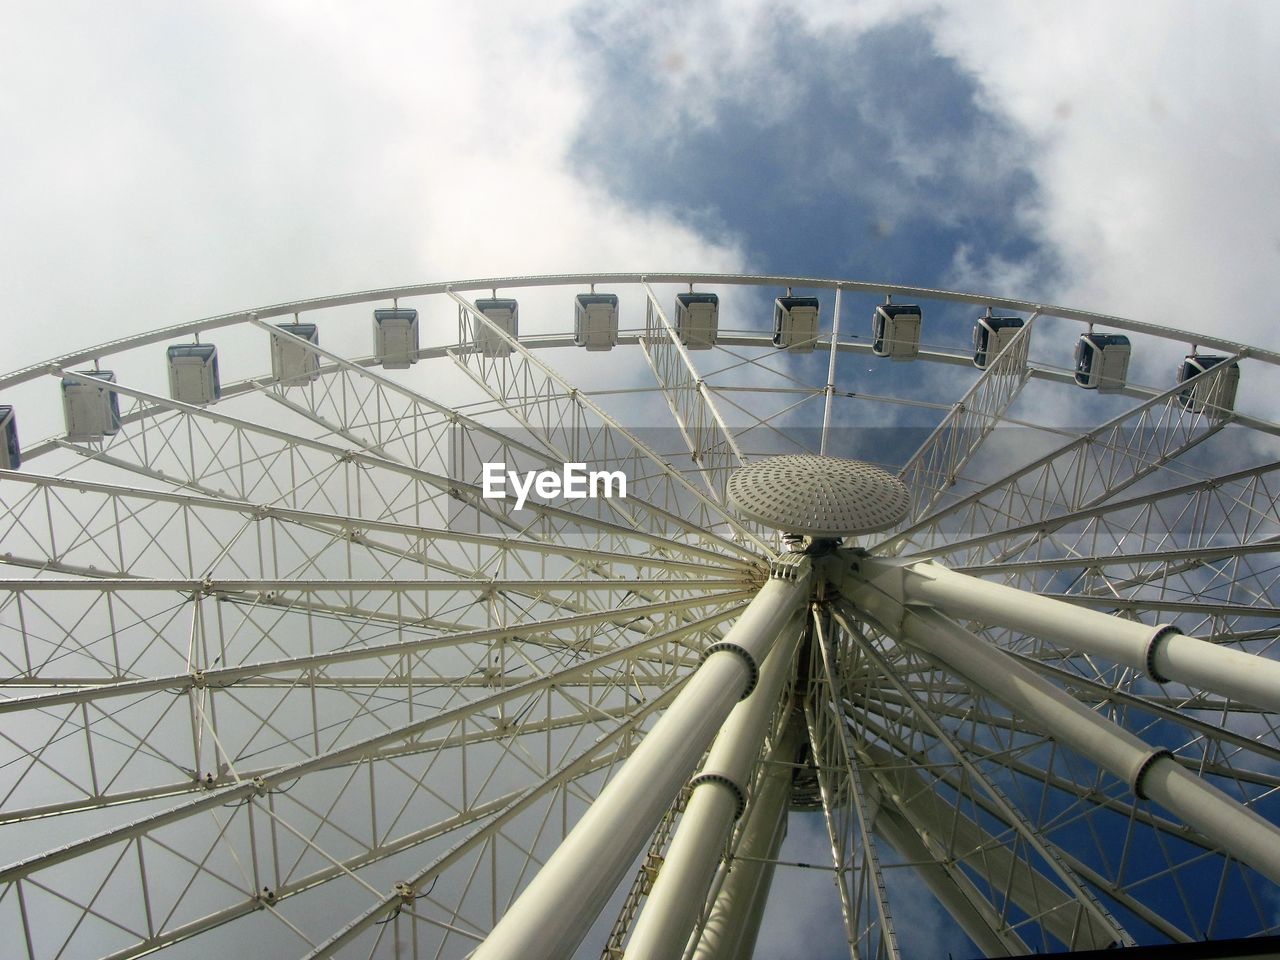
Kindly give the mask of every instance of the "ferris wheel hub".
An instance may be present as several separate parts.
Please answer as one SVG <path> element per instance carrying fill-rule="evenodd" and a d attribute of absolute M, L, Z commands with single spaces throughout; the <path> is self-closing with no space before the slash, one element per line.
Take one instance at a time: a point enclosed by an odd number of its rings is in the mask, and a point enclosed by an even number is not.
<path fill-rule="evenodd" d="M 729 502 L 741 515 L 787 534 L 823 539 L 839 538 L 880 531 L 895 526 L 908 515 L 911 494 L 900 480 L 877 466 L 858 460 L 812 455 L 789 455 L 766 459 L 737 470 L 728 481 Z"/>

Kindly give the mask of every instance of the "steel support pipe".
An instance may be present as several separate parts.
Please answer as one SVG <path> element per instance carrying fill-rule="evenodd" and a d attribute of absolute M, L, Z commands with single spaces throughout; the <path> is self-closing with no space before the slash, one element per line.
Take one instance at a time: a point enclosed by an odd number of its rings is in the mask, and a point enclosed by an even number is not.
<path fill-rule="evenodd" d="M 690 798 L 624 953 L 627 960 L 679 960 L 702 908 L 731 827 L 745 808 L 748 783 L 770 722 L 778 707 L 779 697 L 791 668 L 804 620 L 800 614 L 793 619 L 766 659 L 756 690 L 734 708 L 717 737 L 699 774 L 693 778 Z"/>
<path fill-rule="evenodd" d="M 1017 630 L 1068 648 L 1092 654 L 1140 670 L 1158 682 L 1174 681 L 1219 694 L 1275 712 L 1280 712 L 1280 662 L 1186 636 L 1171 627 L 1154 627 L 956 572 L 932 560 L 906 565 L 902 586 L 905 602 L 926 603 L 957 619 L 972 619 Z M 868 560 L 872 568 L 889 565 Z"/>
<path fill-rule="evenodd" d="M 792 722 L 785 728 L 771 752 L 746 815 L 736 850 L 723 883 L 713 902 L 693 953 L 693 960 L 748 960 L 752 956 L 775 868 L 775 861 L 787 831 L 788 810 L 795 762 L 801 742 L 801 725 Z"/>
<path fill-rule="evenodd" d="M 994 645 L 973 634 L 932 608 L 904 607 L 882 590 L 865 583 L 860 589 L 852 581 L 845 584 L 845 597 L 895 636 L 916 647 L 1010 709 L 1013 714 L 1125 781 L 1137 797 L 1158 803 L 1198 831 L 1220 849 L 1280 884 L 1280 829 L 1197 776 L 1182 768 L 1168 751 L 1154 748 L 1118 725 L 1096 713 Z"/>
<path fill-rule="evenodd" d="M 808 597 L 811 576 L 808 558 L 791 559 L 762 588 L 724 639 L 709 647 L 707 657 L 670 706 L 472 956 L 476 960 L 563 960 L 574 952 L 692 772 L 736 702 L 752 692 L 759 667 L 792 614 Z"/>

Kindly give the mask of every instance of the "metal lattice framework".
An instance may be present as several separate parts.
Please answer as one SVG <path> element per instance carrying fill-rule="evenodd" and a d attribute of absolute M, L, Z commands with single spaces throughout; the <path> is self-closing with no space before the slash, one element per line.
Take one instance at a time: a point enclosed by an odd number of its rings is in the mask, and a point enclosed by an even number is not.
<path fill-rule="evenodd" d="M 434 283 L 298 302 L 197 321 L 82 350 L 0 378 L 0 398 L 52 434 L 0 475 L 0 918 L 14 957 L 206 956 L 228 947 L 271 956 L 434 957 L 565 956 L 726 958 L 748 955 L 790 871 L 818 871 L 832 880 L 826 919 L 851 957 L 900 957 L 927 927 L 955 957 L 1275 934 L 1280 913 L 1280 667 L 1275 647 L 1280 621 L 1280 426 L 1187 396 L 1219 397 L 1218 380 L 1280 363 L 1280 353 L 1198 334 L 1195 341 L 1229 358 L 1185 384 L 1132 382 L 1105 398 L 1076 388 L 1066 358 L 1086 324 L 1128 332 L 1138 359 L 1188 335 L 1148 324 L 1004 298 L 858 282 L 779 277 L 609 274 Z M 844 542 L 791 542 L 734 512 L 725 494 L 733 470 L 781 452 L 861 457 L 898 474 L 913 501 L 898 527 Z M 523 473 L 579 463 L 624 474 L 626 498 L 486 497 L 485 462 Z M 80 441 L 58 430 L 59 383 L 94 385 L 86 365 L 117 371 L 118 432 Z M 162 344 L 217 342 L 227 377 L 217 403 L 195 404 L 168 395 Z M 924 343 L 909 364 L 875 357 L 860 318 L 884 295 L 925 304 Z M 386 369 L 369 348 L 369 309 L 394 304 L 419 310 L 422 339 L 410 369 Z M 619 293 L 624 327 L 608 354 L 574 346 L 572 296 L 590 287 Z M 821 296 L 823 319 L 816 340 L 774 347 L 771 298 L 787 287 Z M 981 306 L 1026 318 L 1003 352 L 976 371 L 962 345 Z M 714 344 L 685 342 L 673 296 L 696 286 L 722 297 Z M 507 334 L 476 303 L 489 290 L 520 298 L 520 332 Z M 270 372 L 272 338 L 313 362 L 316 376 L 283 381 Z M 283 320 L 316 322 L 320 343 L 279 332 Z M 826 863 L 794 852 L 803 835 L 822 837 Z"/>

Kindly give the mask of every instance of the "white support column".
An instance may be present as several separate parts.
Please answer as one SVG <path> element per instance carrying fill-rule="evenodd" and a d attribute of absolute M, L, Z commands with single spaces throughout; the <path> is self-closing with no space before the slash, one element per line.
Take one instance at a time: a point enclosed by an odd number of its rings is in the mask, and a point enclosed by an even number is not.
<path fill-rule="evenodd" d="M 926 603 L 956 619 L 973 619 L 1018 630 L 1065 647 L 1097 655 L 1117 663 L 1139 669 L 1158 682 L 1175 681 L 1280 713 L 1280 662 L 1214 644 L 1185 635 L 1168 626 L 1154 627 L 962 574 L 931 560 L 908 565 L 903 583 L 904 601 Z"/>
<path fill-rule="evenodd" d="M 862 574 L 844 577 L 840 585 L 844 596 L 894 636 L 899 637 L 940 662 L 1007 707 L 1024 720 L 1126 782 L 1139 798 L 1155 801 L 1200 832 L 1222 850 L 1280 884 L 1280 829 L 1179 765 L 1167 750 L 1154 748 L 1121 727 L 1099 715 L 1003 651 L 930 608 L 904 606 L 902 576 L 913 577 L 907 570 L 846 555 L 837 560 L 857 564 Z"/>
<path fill-rule="evenodd" d="M 660 719 L 473 955 L 474 960 L 561 960 L 572 955 L 736 703 L 753 691 L 759 668 L 787 621 L 808 597 L 811 576 L 808 558 L 785 557 L 726 637 L 708 649 L 706 659 Z"/>
<path fill-rule="evenodd" d="M 804 619 L 798 616 L 788 625 L 765 662 L 756 691 L 734 708 L 713 744 L 703 768 L 691 782 L 693 790 L 661 868 L 626 948 L 626 960 L 679 960 L 705 900 L 718 861 L 731 827 L 744 810 L 750 775 L 792 664 Z"/>
<path fill-rule="evenodd" d="M 785 837 L 794 763 L 801 740 L 801 726 L 793 722 L 785 728 L 769 755 L 769 761 L 748 810 L 736 851 L 738 857 L 731 862 L 728 874 L 714 902 L 691 960 L 749 960 L 752 954 L 775 868 L 774 861 Z"/>

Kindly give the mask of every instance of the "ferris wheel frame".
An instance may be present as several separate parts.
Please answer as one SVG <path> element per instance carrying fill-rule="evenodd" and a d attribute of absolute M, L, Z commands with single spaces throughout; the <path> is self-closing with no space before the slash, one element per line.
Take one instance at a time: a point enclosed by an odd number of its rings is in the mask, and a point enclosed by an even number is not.
<path fill-rule="evenodd" d="M 1063 443 L 997 481 L 961 494 L 948 492 L 1029 380 L 1072 384 L 1072 373 L 1029 360 L 1029 332 L 1042 317 L 1095 325 L 1225 351 L 1231 362 L 1280 363 L 1280 352 L 1099 314 L 1010 299 L 855 281 L 692 274 L 590 274 L 420 284 L 275 305 L 182 324 L 65 355 L 0 378 L 0 391 L 51 375 L 81 383 L 87 375 L 70 367 L 174 339 L 234 326 L 256 327 L 280 337 L 268 320 L 300 317 L 314 310 L 440 296 L 457 304 L 461 328 L 458 343 L 419 349 L 417 360 L 450 361 L 463 368 L 473 360 L 473 379 L 484 379 L 484 364 L 522 363 L 525 393 L 494 393 L 500 407 L 515 408 L 526 396 L 555 396 L 562 410 L 580 411 L 598 430 L 626 442 L 630 460 L 652 471 L 650 493 L 632 515 L 588 518 L 546 504 L 531 504 L 548 531 L 557 524 L 585 524 L 613 549 L 575 545 L 542 537 L 525 540 L 516 549 L 533 555 L 569 558 L 584 568 L 619 561 L 651 575 L 629 581 L 650 593 L 648 608 L 665 615 L 684 617 L 663 635 L 666 644 L 702 631 L 708 637 L 720 637 L 699 655 L 707 656 L 719 642 L 733 645 L 724 629 L 734 614 L 750 610 L 763 585 L 801 582 L 805 586 L 784 588 L 791 596 L 785 619 L 809 603 L 809 574 L 797 580 L 777 577 L 778 563 L 788 555 L 773 533 L 734 515 L 723 499 L 727 477 L 747 459 L 713 386 L 708 385 L 654 290 L 654 284 L 758 287 L 835 291 L 835 311 L 830 334 L 812 345 L 829 356 L 826 381 L 809 392 L 823 401 L 819 453 L 827 453 L 837 391 L 837 357 L 852 352 L 873 355 L 866 339 L 840 338 L 842 297 L 851 293 L 924 300 L 947 300 L 1030 315 L 1023 332 L 979 373 L 975 381 L 941 418 L 931 434 L 901 469 L 903 480 L 917 497 L 908 522 L 862 544 L 889 565 L 898 577 L 904 570 L 945 563 L 974 576 L 1003 573 L 1015 586 L 1035 591 L 1047 575 L 1073 561 L 1036 554 L 1035 546 L 1072 523 L 1091 522 L 1120 505 L 1137 517 L 1146 517 L 1170 496 L 1186 500 L 1214 495 L 1225 483 L 1247 491 L 1238 499 L 1267 522 L 1276 516 L 1276 501 L 1267 484 L 1273 464 L 1192 480 L 1119 499 L 1120 492 L 1153 474 L 1229 422 L 1266 434 L 1280 435 L 1280 426 L 1234 411 L 1188 405 L 1181 385 L 1160 389 L 1127 384 L 1122 392 L 1135 402 L 1125 413 Z M 574 345 L 574 336 L 556 334 L 513 337 L 494 326 L 464 295 L 486 290 L 599 285 L 639 287 L 646 305 L 646 327 L 640 331 L 620 333 L 618 347 L 639 346 L 695 467 L 681 471 L 608 410 L 604 404 L 539 359 L 540 351 Z M 911 595 L 904 587 L 897 600 L 900 609 L 893 616 L 872 614 L 875 602 L 858 593 L 865 585 L 847 584 L 845 597 L 813 609 L 808 625 L 795 628 L 790 657 L 803 645 L 808 652 L 808 666 L 775 670 L 775 700 L 785 690 L 794 697 L 797 678 L 826 691 L 828 706 L 840 701 L 855 675 L 866 684 L 866 664 L 874 664 L 901 704 L 914 704 L 921 692 L 909 686 L 894 686 L 894 656 L 914 663 L 913 670 L 936 669 L 938 663 L 973 684 L 981 668 L 964 669 L 922 640 L 896 651 L 889 645 L 908 635 L 892 623 L 921 604 L 947 622 L 929 622 L 937 637 L 980 657 L 990 652 L 957 622 L 973 618 L 1025 633 L 1045 634 L 1040 621 L 1004 624 L 991 606 L 974 608 L 973 591 L 964 585 L 945 597 L 939 592 Z M 803 735 L 807 738 L 839 875 L 864 877 L 862 890 L 838 883 L 848 942 L 893 956 L 898 950 L 882 870 L 872 837 L 876 816 L 856 759 L 845 713 L 834 716 L 810 703 Z M 979 820 L 1002 815 L 1010 824 L 1018 849 L 1033 851 L 1049 872 L 1031 870 L 1024 891 L 1006 891 L 1006 903 L 1051 898 L 1060 914 L 1074 897 L 1077 928 L 1088 932 L 1073 945 L 1127 941 L 1123 926 L 1099 903 L 1099 890 L 1168 937 L 1181 931 L 1089 865 L 1071 861 L 1040 835 L 991 775 L 982 769 L 971 743 L 966 749 L 943 724 L 929 731 L 933 740 L 955 754 L 957 769 L 964 771 L 956 793 L 983 810 L 963 826 L 982 845 L 994 842 L 984 834 Z M 386 423 L 320 421 L 316 406 L 290 405 L 296 415 L 316 418 L 328 435 L 325 439 L 305 437 L 264 423 L 249 424 L 219 411 L 218 407 L 186 404 L 123 383 L 108 388 L 134 406 L 121 416 L 121 430 L 145 429 L 157 412 L 215 425 L 233 435 L 264 438 L 298 453 L 404 479 L 462 502 L 510 531 L 510 521 L 486 508 L 473 485 L 402 462 L 390 445 L 407 441 Z M 413 735 L 402 728 L 317 757 L 242 777 L 238 770 L 197 772 L 195 787 L 211 793 L 188 803 L 181 814 L 160 813 L 16 862 L 0 871 L 0 882 L 18 890 L 24 877 L 120 841 L 136 843 L 145 889 L 141 839 L 149 829 L 218 806 L 253 805 L 314 769 L 376 755 L 383 746 L 403 740 L 442 723 L 438 716 L 420 722 Z M 200 484 L 197 478 L 142 472 L 152 482 L 172 485 L 172 489 L 147 489 L 144 497 L 178 511 L 220 511 L 249 521 L 322 528 L 359 545 L 378 536 L 412 539 L 423 532 L 411 524 L 255 501 Z M 214 578 L 209 576 L 149 577 L 144 585 L 130 584 L 127 576 L 103 577 L 102 570 L 59 562 L 53 548 L 44 563 L 27 558 L 41 572 L 80 578 L 55 583 L 37 576 L 18 582 L 16 577 L 2 583 L 10 593 L 36 595 L 50 589 L 70 594 L 102 589 L 125 596 L 131 590 L 173 590 L 194 602 L 204 596 L 265 597 L 287 593 L 297 580 L 267 577 Z M 395 419 L 424 412 L 452 420 L 496 442 L 515 446 L 534 458 L 561 451 L 546 426 L 540 444 L 508 436 L 484 422 L 378 374 L 376 357 L 349 358 L 309 343 L 303 348 L 316 358 L 318 378 L 360 381 L 370 391 L 362 397 L 398 397 Z M 110 696 L 129 696 L 175 690 L 193 698 L 222 683 L 234 684 L 269 674 L 272 669 L 316 669 L 369 658 L 369 649 L 281 657 L 269 664 L 212 665 L 183 672 L 115 680 Z M 643 817 L 630 805 L 604 829 L 606 840 L 617 829 L 618 819 L 636 822 L 639 836 L 615 858 L 624 872 L 655 830 L 680 837 L 669 825 L 690 814 L 673 805 L 683 783 L 711 743 L 682 732 L 668 736 L 688 757 L 678 765 L 665 753 L 632 776 L 648 784 L 659 769 L 670 780 L 649 801 Z M 993 918 L 975 903 L 972 884 L 955 868 L 938 867 L 927 884 L 983 949 L 1008 952 L 1028 944 L 1009 925 Z M 315 943 L 313 955 L 324 955 L 358 940 L 380 924 L 412 912 L 429 870 L 388 890 L 375 890 L 365 883 L 373 902 L 325 942 Z M 1273 696 L 1275 660 L 1262 659 L 1253 675 L 1248 669 L 1208 667 L 1185 682 L 1227 697 L 1207 703 L 1248 704 L 1266 713 L 1277 711 Z M 123 503 L 123 494 L 108 482 L 42 475 L 29 472 L 32 461 L 72 445 L 56 438 L 24 451 L 26 470 L 3 472 L 4 481 L 39 488 L 43 494 L 92 493 Z M 1105 670 L 1093 677 L 1067 676 L 1049 658 L 1039 659 L 1040 645 L 1001 651 L 1002 663 L 1041 691 L 1057 687 L 1044 676 L 1054 677 L 1054 682 L 1102 688 Z M 1174 676 L 1170 658 L 1180 666 L 1205 659 L 1198 647 L 1187 659 L 1170 652 L 1191 638 L 1174 630 L 1150 638 L 1131 668 L 1157 684 L 1183 678 Z M 1243 543 L 1143 552 L 1120 556 L 1129 562 L 1191 564 L 1238 555 L 1263 555 L 1273 548 L 1265 537 Z M 524 576 L 476 579 L 470 585 L 448 589 L 522 592 L 612 590 L 613 586 Z M 0 705 L 0 711 L 49 710 L 60 707 L 84 708 L 104 698 L 102 686 L 52 690 L 37 695 L 38 701 L 21 695 Z M 908 803 L 883 822 L 890 847 L 909 849 L 908 859 L 937 855 L 912 835 L 931 814 Z M 678 670 L 655 684 L 663 694 L 647 705 L 643 715 L 633 715 L 623 725 L 631 738 L 659 709 L 673 717 L 691 674 L 680 674 Z M 1226 845 L 1237 861 L 1250 862 L 1252 848 L 1269 836 L 1264 818 L 1253 815 L 1248 828 L 1227 830 L 1236 838 L 1228 843 L 1223 833 L 1211 842 Z M 252 909 L 278 914 L 276 904 L 291 894 L 268 886 L 253 901 L 193 923 L 206 930 Z M 1162 747 L 1137 759 L 1128 786 L 1139 799 L 1153 766 L 1165 771 L 1180 767 L 1173 752 Z M 753 724 L 760 730 L 749 760 L 754 761 L 762 743 L 767 751 L 793 734 L 771 709 L 763 712 L 758 706 Z M 1178 707 L 1132 691 L 1132 677 L 1097 694 L 1098 700 L 1128 698 L 1137 706 L 1178 717 Z M 495 551 L 508 549 L 502 533 L 431 528 L 435 536 Z M 467 324 L 483 326 L 510 345 L 510 356 L 486 358 L 465 334 Z M 589 673 L 601 664 L 627 655 L 603 641 L 590 647 L 592 660 L 558 671 L 557 680 Z M 543 781 L 543 792 L 601 761 L 599 744 Z M 652 574 L 658 570 L 695 578 L 700 590 L 710 589 L 720 612 L 709 612 L 707 595 L 681 596 L 680 588 Z M 715 863 L 719 851 L 713 843 L 698 854 L 700 866 L 685 873 L 703 875 L 711 868 L 716 886 L 725 890 L 730 870 Z M 91 797 L 82 803 L 28 807 L 23 819 L 87 811 L 107 801 Z M 613 610 L 568 615 L 556 626 L 583 631 L 618 618 Z M 630 895 L 627 908 L 655 893 L 668 903 L 694 902 L 688 884 Z M 767 764 L 740 776 L 754 781 L 730 784 L 743 797 L 767 794 Z M 746 680 L 707 684 L 727 717 Z M 768 335 L 726 333 L 717 343 L 726 347 L 763 348 L 773 346 Z M 263 377 L 223 388 L 219 403 L 255 394 L 271 386 Z M 391 593 L 447 589 L 428 580 L 387 580 L 378 588 Z M 326 589 L 352 592 L 370 588 L 367 578 L 320 576 Z M 971 359 L 957 351 L 920 350 L 919 360 L 933 363 L 968 365 Z M 199 932 L 193 925 L 141 941 L 137 950 L 156 948 Z M 470 642 L 485 644 L 518 636 L 509 626 L 471 632 Z M 704 700 L 684 711 L 700 718 L 709 737 L 719 726 Z M 1262 749 L 1267 757 L 1277 749 L 1264 742 L 1262 747 L 1241 742 L 1249 738 L 1230 728 L 1218 733 L 1241 749 Z M 634 542 L 647 542 L 656 552 L 643 558 L 626 558 L 623 547 Z M 1234 603 L 1200 604 L 1206 615 L 1227 617 L 1237 612 Z M 571 922 L 579 940 L 597 914 L 584 908 Z M 1105 598 L 1108 609 L 1143 610 L 1142 599 Z M 360 880 L 351 864 L 345 865 L 332 856 L 331 875 Z M 532 686 L 493 697 L 495 703 L 532 689 L 553 687 L 556 680 L 531 681 Z M 513 794 L 506 812 L 494 822 L 513 816 L 532 798 Z M 394 645 L 396 653 L 431 648 L 431 638 Z M 1197 716 L 1183 716 L 1180 721 L 1205 734 L 1213 725 Z M 763 669 L 764 649 L 747 658 L 747 674 Z M 548 941 L 546 957 L 563 955 L 568 940 Z M 1198 382 L 1211 383 L 1228 365 L 1201 371 Z M 851 645 L 861 660 L 861 674 L 846 665 Z M 127 575 L 126 549 L 118 548 L 116 572 Z M 920 709 L 919 716 L 945 716 L 939 703 Z M 703 930 L 714 921 L 710 900 L 699 921 Z M 685 653 L 676 658 L 681 672 L 697 664 Z M 544 916 L 549 912 L 545 900 L 525 913 Z M 1262 869 L 1277 883 L 1280 869 L 1264 862 Z M 639 743 L 659 743 L 652 725 Z M 515 942 L 529 944 L 529 927 L 522 927 Z M 1089 801 L 1114 806 L 1119 803 L 1113 795 Z M 824 581 L 840 590 L 841 576 L 827 575 Z M 882 729 L 879 743 L 892 743 L 893 731 Z M 1093 473 L 1104 477 L 1099 488 L 1087 481 Z M 1022 513 L 1011 513 L 1008 503 L 1023 503 Z M 955 523 L 972 533 L 954 537 Z M 992 701 L 1002 701 L 1001 694 L 982 690 Z M 580 862 L 596 863 L 596 855 L 576 857 Z M 980 784 L 983 800 L 976 801 L 973 784 Z M 778 625 L 763 632 L 771 643 Z M 84 736 L 90 740 L 88 714 L 84 718 Z M 103 450 L 95 457 L 102 463 L 111 462 Z M 1088 738 L 1079 738 L 1076 749 L 1085 750 Z M 37 955 L 28 932 L 27 952 Z M 551 903 L 563 902 L 563 893 L 550 896 Z M 31 687 L 42 686 L 38 677 L 29 678 Z M 1224 672 L 1235 678 L 1223 688 Z M 671 906 L 650 913 L 661 918 Z M 130 797 L 115 797 L 111 803 L 129 802 Z M 1270 782 L 1259 773 L 1259 789 Z M 547 619 L 526 627 L 530 633 Z"/>

